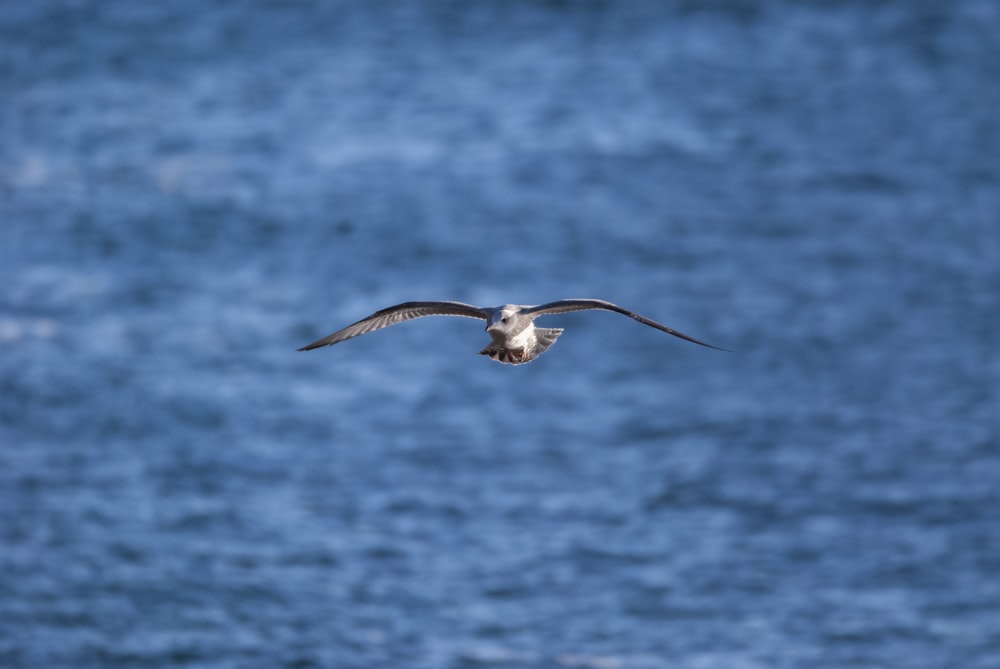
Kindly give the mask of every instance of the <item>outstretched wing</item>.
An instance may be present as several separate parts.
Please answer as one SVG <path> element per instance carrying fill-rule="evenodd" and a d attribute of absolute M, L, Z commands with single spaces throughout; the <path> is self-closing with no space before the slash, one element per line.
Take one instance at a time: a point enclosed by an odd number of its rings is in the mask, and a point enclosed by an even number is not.
<path fill-rule="evenodd" d="M 627 316 L 639 322 L 685 340 L 710 348 L 723 351 L 729 351 L 724 349 L 694 338 L 622 307 L 607 301 L 596 299 L 566 299 L 523 309 L 522 313 L 535 317 L 545 315 L 587 310 L 604 310 L 616 312 Z"/>
<path fill-rule="evenodd" d="M 486 320 L 488 316 L 488 310 L 475 306 L 457 302 L 437 301 L 419 302 L 404 303 L 383 309 L 357 322 L 299 349 L 303 351 L 334 344 L 405 321 L 421 317 L 435 315 L 457 316 L 475 318 Z"/>

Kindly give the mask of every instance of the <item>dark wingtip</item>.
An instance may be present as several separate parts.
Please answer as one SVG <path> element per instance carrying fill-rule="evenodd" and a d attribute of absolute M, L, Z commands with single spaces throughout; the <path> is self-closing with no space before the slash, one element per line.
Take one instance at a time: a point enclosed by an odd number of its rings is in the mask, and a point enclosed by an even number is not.
<path fill-rule="evenodd" d="M 330 337 L 324 337 L 324 338 L 316 340 L 308 344 L 297 349 L 296 350 L 300 352 L 305 351 L 313 350 L 322 347 L 332 345 L 329 341 Z"/>
<path fill-rule="evenodd" d="M 694 338 L 687 335 L 682 334 L 675 331 L 671 331 L 672 334 L 693 343 L 715 350 L 732 353 L 732 350 L 723 348 Z"/>

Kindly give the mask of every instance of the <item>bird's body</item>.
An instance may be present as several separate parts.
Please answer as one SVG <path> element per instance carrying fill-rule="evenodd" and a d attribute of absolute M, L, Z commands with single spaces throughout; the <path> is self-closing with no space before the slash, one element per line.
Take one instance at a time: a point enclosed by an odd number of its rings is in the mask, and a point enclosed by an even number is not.
<path fill-rule="evenodd" d="M 330 345 L 411 319 L 433 315 L 446 315 L 485 319 L 492 342 L 479 352 L 501 363 L 522 364 L 532 361 L 548 349 L 563 332 L 562 328 L 536 328 L 533 321 L 540 316 L 584 310 L 603 310 L 617 312 L 663 332 L 709 348 L 725 350 L 689 336 L 607 301 L 595 299 L 566 299 L 539 305 L 504 305 L 497 307 L 480 307 L 457 302 L 408 302 L 383 309 L 343 329 L 299 349 L 303 351 Z"/>

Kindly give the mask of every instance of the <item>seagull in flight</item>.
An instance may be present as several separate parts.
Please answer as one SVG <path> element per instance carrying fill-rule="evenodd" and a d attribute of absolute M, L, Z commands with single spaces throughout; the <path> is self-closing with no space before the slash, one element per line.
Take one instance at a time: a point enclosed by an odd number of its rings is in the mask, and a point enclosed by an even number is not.
<path fill-rule="evenodd" d="M 358 336 L 412 319 L 434 315 L 457 316 L 486 320 L 486 331 L 493 340 L 479 353 L 501 363 L 517 365 L 530 362 L 547 350 L 563 332 L 563 328 L 536 328 L 533 322 L 540 316 L 587 310 L 604 310 L 620 313 L 646 325 L 693 343 L 717 350 L 728 351 L 696 339 L 610 302 L 598 299 L 566 299 L 539 305 L 517 305 L 507 304 L 497 307 L 481 307 L 452 301 L 420 301 L 406 302 L 380 310 L 357 322 L 299 349 L 305 351 L 336 344 Z"/>

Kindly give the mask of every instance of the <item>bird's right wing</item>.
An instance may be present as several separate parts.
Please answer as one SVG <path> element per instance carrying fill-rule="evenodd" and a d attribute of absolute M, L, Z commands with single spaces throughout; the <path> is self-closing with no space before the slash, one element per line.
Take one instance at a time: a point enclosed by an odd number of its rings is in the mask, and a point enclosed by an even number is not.
<path fill-rule="evenodd" d="M 409 320 L 426 316 L 439 315 L 467 317 L 488 320 L 489 310 L 459 302 L 437 301 L 418 301 L 404 303 L 383 309 L 357 322 L 299 349 L 303 351 L 334 344 L 377 330 Z"/>
<path fill-rule="evenodd" d="M 565 299 L 536 306 L 525 308 L 522 313 L 535 317 L 549 314 L 555 314 L 587 310 L 603 310 L 615 312 L 629 317 L 641 323 L 690 342 L 714 349 L 728 352 L 728 349 L 721 348 L 687 335 L 646 317 L 608 301 L 597 299 Z"/>

